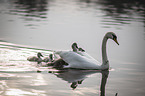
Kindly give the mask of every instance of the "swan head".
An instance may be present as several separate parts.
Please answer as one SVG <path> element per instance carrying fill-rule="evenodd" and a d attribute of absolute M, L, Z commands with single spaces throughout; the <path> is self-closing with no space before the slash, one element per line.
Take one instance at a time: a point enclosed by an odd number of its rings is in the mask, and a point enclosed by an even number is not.
<path fill-rule="evenodd" d="M 51 54 L 49 55 L 50 61 L 53 61 L 53 54 Z"/>
<path fill-rule="evenodd" d="M 73 51 L 77 51 L 78 48 L 77 43 L 73 43 L 72 46 Z"/>
<path fill-rule="evenodd" d="M 106 38 L 107 38 L 114 40 L 119 46 L 119 43 L 118 43 L 116 34 L 112 32 L 109 32 L 106 34 Z"/>
<path fill-rule="evenodd" d="M 78 48 L 77 43 L 74 42 L 72 45 L 72 47 L 74 47 Z"/>
<path fill-rule="evenodd" d="M 43 56 L 39 51 L 37 54 L 38 57 L 43 57 Z"/>

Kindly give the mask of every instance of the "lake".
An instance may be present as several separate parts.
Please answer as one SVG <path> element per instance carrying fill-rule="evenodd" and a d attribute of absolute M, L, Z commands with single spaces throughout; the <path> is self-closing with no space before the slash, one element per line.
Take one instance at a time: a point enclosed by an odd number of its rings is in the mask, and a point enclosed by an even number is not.
<path fill-rule="evenodd" d="M 145 1 L 141 0 L 123 0 L 119 1 L 113 0 L 48 0 L 1 0 L 0 3 L 0 96 L 5 96 L 76 96 L 141 96 L 145 95 L 145 34 Z M 108 32 L 114 32 L 117 36 L 118 41 L 120 45 L 119 46 L 112 41 L 114 40 L 108 40 L 107 47 L 107 53 L 110 65 L 110 71 L 86 70 L 78 70 L 74 69 L 62 70 L 57 70 L 53 68 L 49 67 L 45 67 L 37 66 L 37 62 L 31 62 L 27 61 L 27 57 L 32 56 L 36 56 L 37 52 L 41 52 L 44 56 L 48 56 L 50 54 L 55 50 L 72 50 L 71 47 L 72 43 L 76 42 L 81 47 L 89 54 L 100 62 L 102 62 L 101 59 L 102 54 L 101 51 L 102 42 L 104 35 Z"/>

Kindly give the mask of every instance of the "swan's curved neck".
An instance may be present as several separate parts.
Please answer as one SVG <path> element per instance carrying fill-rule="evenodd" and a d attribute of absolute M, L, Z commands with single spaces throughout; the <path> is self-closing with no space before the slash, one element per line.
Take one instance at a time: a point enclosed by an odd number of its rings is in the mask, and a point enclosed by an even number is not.
<path fill-rule="evenodd" d="M 103 38 L 102 47 L 102 63 L 104 64 L 108 62 L 108 60 L 106 50 L 106 45 L 108 38 L 106 36 Z"/>

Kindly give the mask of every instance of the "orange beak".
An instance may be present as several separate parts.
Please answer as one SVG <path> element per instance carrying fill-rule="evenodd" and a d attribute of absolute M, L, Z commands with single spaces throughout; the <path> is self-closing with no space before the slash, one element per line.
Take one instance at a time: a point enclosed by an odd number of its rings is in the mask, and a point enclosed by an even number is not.
<path fill-rule="evenodd" d="M 119 45 L 119 44 L 116 38 L 112 39 Z"/>

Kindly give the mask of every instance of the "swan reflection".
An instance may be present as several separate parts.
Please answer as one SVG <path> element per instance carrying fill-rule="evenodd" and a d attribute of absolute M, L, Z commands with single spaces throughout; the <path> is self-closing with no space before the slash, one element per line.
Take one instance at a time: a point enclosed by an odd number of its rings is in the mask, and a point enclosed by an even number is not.
<path fill-rule="evenodd" d="M 101 83 L 100 88 L 100 96 L 105 96 L 105 87 L 109 73 L 109 71 L 105 70 L 107 71 L 92 70 L 80 70 L 72 69 L 68 69 L 66 70 L 53 71 L 49 71 L 49 73 L 51 73 L 57 76 L 57 77 L 62 79 L 63 80 L 69 82 L 67 83 L 71 83 L 70 87 L 74 90 L 75 89 L 81 84 L 83 84 L 83 82 L 87 77 L 88 79 L 88 75 L 89 76 L 96 73 L 101 73 L 102 75 Z"/>

